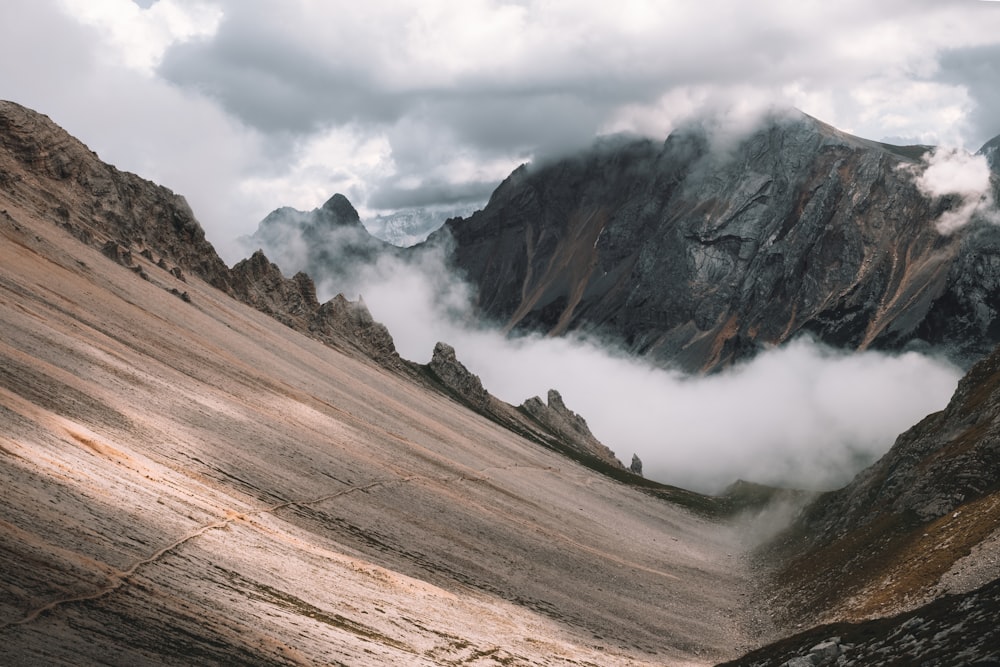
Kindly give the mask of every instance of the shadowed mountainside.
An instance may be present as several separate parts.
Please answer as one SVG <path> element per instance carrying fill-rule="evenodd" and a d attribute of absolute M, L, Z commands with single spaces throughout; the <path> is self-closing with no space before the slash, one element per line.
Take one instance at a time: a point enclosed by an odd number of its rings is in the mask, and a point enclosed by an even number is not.
<path fill-rule="evenodd" d="M 453 237 L 452 262 L 477 290 L 481 313 L 507 327 L 559 334 L 576 329 L 597 333 L 657 362 L 690 371 L 711 371 L 807 332 L 833 347 L 894 349 L 928 345 L 966 366 L 1000 342 L 996 304 L 1000 298 L 1000 228 L 976 225 L 947 237 L 937 232 L 933 221 L 958 203 L 946 197 L 932 200 L 920 193 L 912 176 L 929 147 L 894 147 L 853 137 L 798 112 L 773 116 L 764 126 L 729 146 L 717 146 L 711 133 L 695 126 L 676 131 L 664 143 L 613 137 L 584 153 L 549 163 L 519 168 L 496 189 L 487 206 L 467 219 L 452 219 L 431 240 Z"/>

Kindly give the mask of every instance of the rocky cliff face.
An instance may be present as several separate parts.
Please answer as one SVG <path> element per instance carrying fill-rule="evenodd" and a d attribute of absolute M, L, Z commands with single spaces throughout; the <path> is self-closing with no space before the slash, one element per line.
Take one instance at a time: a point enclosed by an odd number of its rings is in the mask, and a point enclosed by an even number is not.
<path fill-rule="evenodd" d="M 930 344 L 966 364 L 988 351 L 1000 338 L 994 304 L 1000 296 L 1000 229 L 982 225 L 945 238 L 935 230 L 934 220 L 956 202 L 928 199 L 917 190 L 911 174 L 928 148 L 888 146 L 852 137 L 800 113 L 777 117 L 733 147 L 720 151 L 708 133 L 696 128 L 675 132 L 662 145 L 643 140 L 609 140 L 582 155 L 549 164 L 519 168 L 497 189 L 486 208 L 467 219 L 451 220 L 433 239 L 449 234 L 455 239 L 453 262 L 476 287 L 481 312 L 511 329 L 531 329 L 556 334 L 579 329 L 603 334 L 658 362 L 691 370 L 711 370 L 806 332 L 834 346 L 889 349 Z"/>
<path fill-rule="evenodd" d="M 364 303 L 360 301 L 352 302 L 339 294 L 321 305 L 317 298 L 315 284 L 309 276 L 301 272 L 288 279 L 283 276 L 278 266 L 270 261 L 260 250 L 249 258 L 238 263 L 231 270 L 231 281 L 233 295 L 248 304 L 296 330 L 344 351 L 356 351 L 388 368 L 402 369 L 405 365 L 397 353 L 393 339 L 385 326 L 374 320 Z"/>
<path fill-rule="evenodd" d="M 110 242 L 136 254 L 146 251 L 157 254 L 157 260 L 197 275 L 216 287 L 228 289 L 228 268 L 218 256 L 184 198 L 163 187 L 102 162 L 96 155 L 45 116 L 9 101 L 0 101 L 0 185 L 8 200 L 69 231 L 88 244 L 102 246 Z"/>

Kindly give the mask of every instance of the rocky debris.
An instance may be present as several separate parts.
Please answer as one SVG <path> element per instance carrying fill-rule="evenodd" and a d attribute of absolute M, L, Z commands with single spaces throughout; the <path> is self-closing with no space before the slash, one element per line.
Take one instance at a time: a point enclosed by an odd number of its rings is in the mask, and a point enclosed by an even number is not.
<path fill-rule="evenodd" d="M 102 248 L 103 254 L 117 263 L 130 268 L 133 264 L 133 260 L 131 251 L 124 247 L 119 243 L 109 239 Z"/>
<path fill-rule="evenodd" d="M 833 665 L 843 664 L 847 661 L 837 661 L 844 653 L 840 637 L 835 637 L 822 642 L 811 648 L 808 654 L 791 658 L 782 664 L 781 667 L 829 667 Z"/>
<path fill-rule="evenodd" d="M 489 411 L 495 399 L 485 390 L 479 377 L 468 370 L 457 358 L 453 347 L 443 342 L 438 342 L 433 350 L 432 357 L 427 367 L 441 383 L 461 401 L 477 411 Z"/>
<path fill-rule="evenodd" d="M 586 153 L 547 164 L 520 167 L 498 187 L 485 208 L 466 219 L 451 220 L 431 240 L 453 239 L 452 262 L 476 288 L 482 313 L 511 327 L 559 334 L 573 330 L 596 331 L 657 362 L 692 371 L 713 370 L 804 333 L 837 347 L 894 349 L 929 346 L 968 366 L 1000 341 L 996 305 L 1000 300 L 1000 228 L 983 223 L 946 237 L 938 233 L 933 222 L 954 203 L 946 198 L 933 201 L 920 194 L 912 177 L 928 147 L 894 147 L 853 137 L 800 113 L 776 115 L 724 155 L 713 148 L 711 134 L 697 127 L 676 130 L 662 145 L 646 140 L 607 140 Z"/>
<path fill-rule="evenodd" d="M 643 467 L 641 459 L 639 458 L 637 454 L 633 454 L 632 460 L 628 470 L 637 475 L 642 476 L 643 472 Z"/>
<path fill-rule="evenodd" d="M 94 153 L 45 116 L 9 101 L 0 101 L 0 173 L 4 174 L 5 196 L 16 204 L 65 229 L 84 242 L 104 248 L 123 239 L 139 247 L 154 248 L 172 263 L 222 289 L 228 289 L 228 269 L 209 242 L 185 200 L 168 189 L 102 162 Z"/>
<path fill-rule="evenodd" d="M 792 667 L 814 667 L 832 665 L 839 667 L 880 667 L 914 665 L 931 665 L 938 667 L 994 666 L 1000 664 L 1000 626 L 996 622 L 996 611 L 1000 606 L 1000 579 L 968 594 L 943 597 L 908 613 L 861 623 L 840 623 L 818 627 L 758 649 L 737 660 L 725 663 L 719 667 L 770 667 L 777 664 Z"/>
<path fill-rule="evenodd" d="M 543 403 L 539 397 L 534 397 L 522 403 L 521 409 L 537 421 L 550 433 L 583 453 L 601 460 L 611 465 L 624 468 L 613 452 L 593 436 L 585 420 L 580 416 L 567 408 L 559 392 L 552 388 L 547 395 L 547 403 Z"/>

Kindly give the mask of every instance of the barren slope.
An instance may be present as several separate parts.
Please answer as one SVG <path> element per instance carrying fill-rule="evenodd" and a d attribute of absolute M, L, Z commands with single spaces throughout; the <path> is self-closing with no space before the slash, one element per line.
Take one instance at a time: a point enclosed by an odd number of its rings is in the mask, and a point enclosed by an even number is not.
<path fill-rule="evenodd" d="M 738 617 L 746 580 L 729 530 L 592 472 L 503 430 L 447 398 L 313 341 L 190 275 L 185 282 L 141 256 L 132 258 L 149 279 L 110 260 L 21 202 L 4 200 L 0 223 L 0 660 L 4 664 L 550 664 L 704 664 L 736 655 L 746 642 Z"/>

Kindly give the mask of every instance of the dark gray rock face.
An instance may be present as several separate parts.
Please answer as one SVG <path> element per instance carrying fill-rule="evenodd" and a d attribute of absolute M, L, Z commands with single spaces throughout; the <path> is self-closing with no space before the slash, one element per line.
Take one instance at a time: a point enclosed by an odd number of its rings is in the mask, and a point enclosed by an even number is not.
<path fill-rule="evenodd" d="M 935 231 L 934 220 L 956 202 L 928 199 L 917 190 L 912 175 L 927 147 L 893 147 L 852 137 L 800 113 L 777 117 L 727 152 L 714 151 L 709 134 L 694 128 L 673 133 L 662 145 L 646 140 L 610 140 L 581 155 L 546 165 L 519 168 L 496 190 L 486 208 L 466 219 L 451 220 L 431 240 L 450 234 L 454 239 L 453 262 L 477 289 L 481 313 L 507 327 L 558 334 L 577 329 L 603 334 L 660 363 L 692 371 L 715 369 L 806 332 L 830 344 L 848 348 L 932 346 L 967 364 L 986 353 L 1000 338 L 994 305 L 1000 298 L 1000 230 L 983 224 L 946 237 Z"/>
<path fill-rule="evenodd" d="M 814 628 L 754 651 L 737 660 L 725 663 L 719 667 L 811 666 L 880 667 L 911 665 L 933 665 L 937 667 L 994 667 L 1000 663 L 1000 626 L 996 622 L 996 611 L 1000 606 L 1000 579 L 970 593 L 942 598 L 908 613 L 861 623 L 841 623 Z"/>

